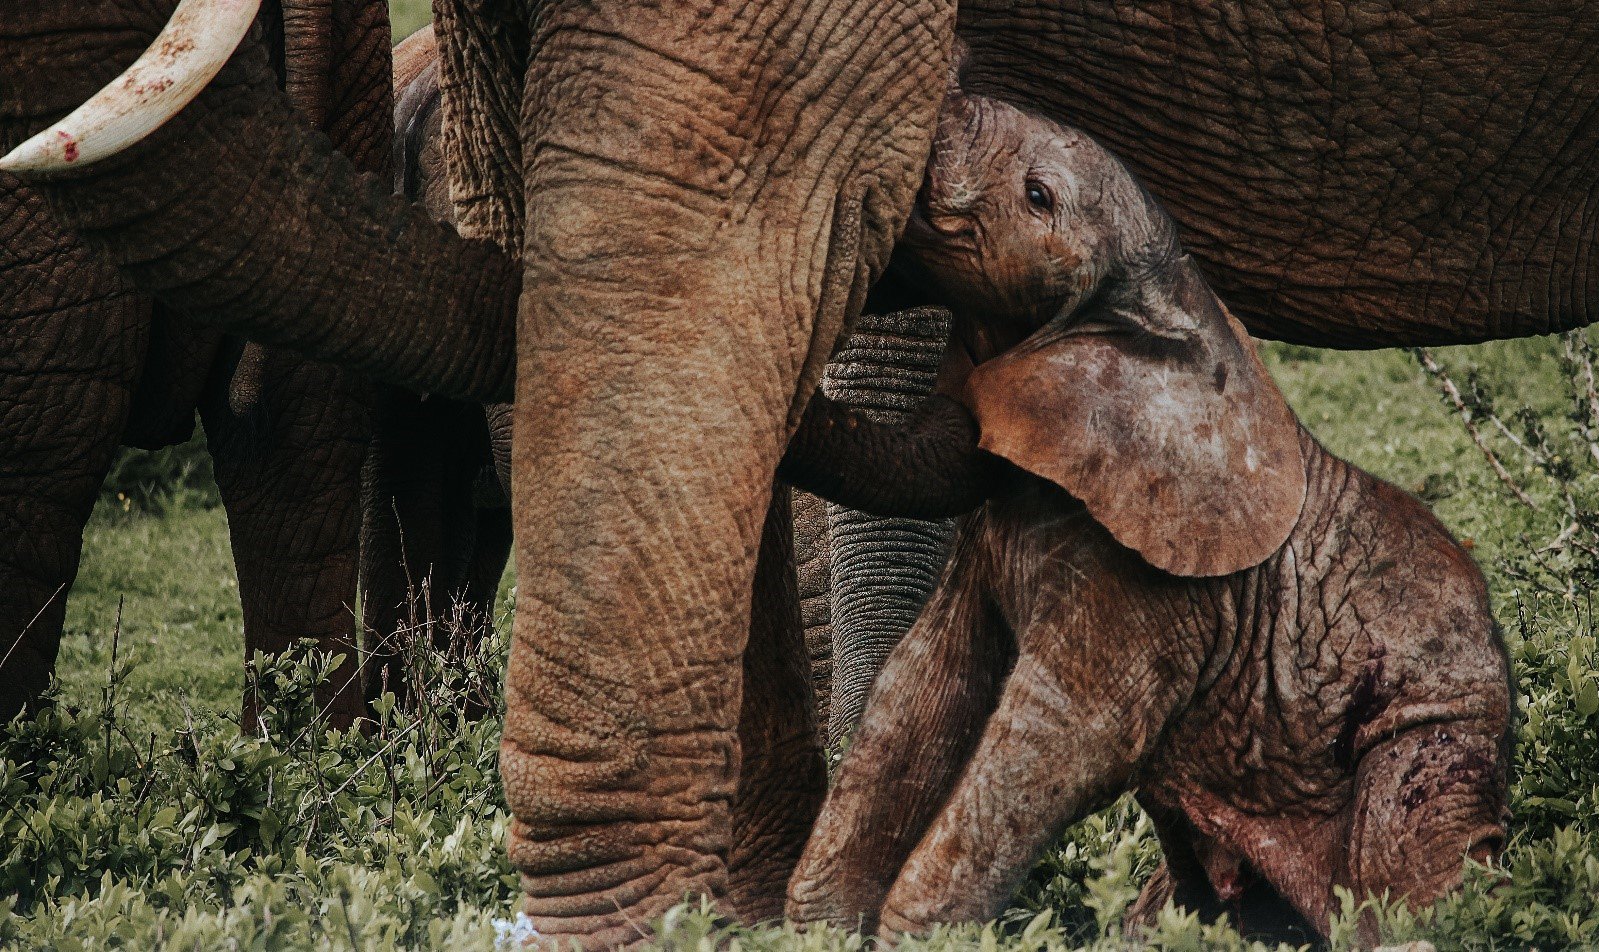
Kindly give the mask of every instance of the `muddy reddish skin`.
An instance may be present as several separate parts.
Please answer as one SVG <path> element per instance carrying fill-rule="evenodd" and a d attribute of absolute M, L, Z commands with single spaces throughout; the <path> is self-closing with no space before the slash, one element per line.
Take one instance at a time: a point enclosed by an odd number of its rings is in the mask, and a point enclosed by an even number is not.
<path fill-rule="evenodd" d="M 1465 857 L 1491 858 L 1504 840 L 1510 696 L 1507 665 L 1478 568 L 1418 501 L 1326 452 L 1294 421 L 1247 339 L 1178 248 L 1170 223 L 1115 158 L 1079 134 L 993 102 L 955 95 L 946 109 L 928 180 L 908 235 L 909 261 L 954 307 L 965 353 L 977 367 L 962 384 L 983 425 L 983 444 L 1018 465 L 985 508 L 963 522 L 944 580 L 915 627 L 891 657 L 790 889 L 790 916 L 880 926 L 886 934 L 994 916 L 1061 829 L 1130 789 L 1154 820 L 1168 860 L 1132 913 L 1147 919 L 1170 898 L 1258 934 L 1302 942 L 1326 930 L 1335 885 L 1427 903 L 1458 883 Z M 1263 546 L 1267 550 L 1236 571 L 1211 571 Z M 1026 195 L 1039 182 L 1051 188 L 1045 209 Z M 1201 505 L 1186 511 L 1167 504 L 1185 491 Z M 1266 496 L 1266 505 L 1229 502 L 1227 493 Z"/>

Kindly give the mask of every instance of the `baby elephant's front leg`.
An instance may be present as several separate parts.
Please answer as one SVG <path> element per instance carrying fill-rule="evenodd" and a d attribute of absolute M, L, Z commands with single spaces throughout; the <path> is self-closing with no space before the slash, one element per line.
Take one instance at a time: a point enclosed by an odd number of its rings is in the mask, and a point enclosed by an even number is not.
<path fill-rule="evenodd" d="M 1023 651 L 974 756 L 939 815 L 901 871 L 886 900 L 881 917 L 881 931 L 920 933 L 933 924 L 985 920 L 998 914 L 1040 853 L 1069 825 L 1125 789 L 1150 740 L 1158 734 L 1172 707 L 1170 693 L 1138 656 L 1117 659 L 1115 652 L 1079 652 L 1067 665 L 1054 664 Z"/>
<path fill-rule="evenodd" d="M 983 602 L 970 571 L 970 538 L 958 542 L 951 569 L 923 615 L 891 654 L 877 682 L 864 719 L 789 886 L 788 918 L 803 922 L 823 921 L 868 932 L 875 927 L 879 906 L 905 858 L 930 823 L 980 736 L 984 718 L 993 709 L 1012 649 L 1009 633 Z"/>

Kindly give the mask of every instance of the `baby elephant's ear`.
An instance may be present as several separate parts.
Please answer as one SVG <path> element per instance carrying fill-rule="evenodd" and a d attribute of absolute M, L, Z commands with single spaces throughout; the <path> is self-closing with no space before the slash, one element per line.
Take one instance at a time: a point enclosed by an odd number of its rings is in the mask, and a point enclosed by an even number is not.
<path fill-rule="evenodd" d="M 1164 290 L 1107 321 L 1085 320 L 1063 329 L 1050 327 L 1019 347 L 977 367 L 969 381 L 969 398 L 981 427 L 983 448 L 1065 488 L 1118 540 L 1156 567 L 1179 576 L 1223 576 L 1261 563 L 1283 545 L 1297 521 L 1306 491 L 1298 423 L 1259 359 L 1247 334 L 1185 261 L 1167 278 Z"/>

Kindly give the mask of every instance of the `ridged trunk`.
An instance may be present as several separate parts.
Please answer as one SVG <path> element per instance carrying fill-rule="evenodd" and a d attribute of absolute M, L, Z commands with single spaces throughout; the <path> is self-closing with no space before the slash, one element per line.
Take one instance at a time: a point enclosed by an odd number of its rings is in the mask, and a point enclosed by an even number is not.
<path fill-rule="evenodd" d="M 828 507 L 829 544 L 831 551 L 831 629 L 833 640 L 828 736 L 832 747 L 840 745 L 860 720 L 873 682 L 890 652 L 911 626 L 935 586 L 947 558 L 953 530 L 953 520 L 887 519 L 830 503 Z M 940 309 L 920 308 L 883 315 L 863 315 L 844 349 L 829 364 L 823 387 L 829 397 L 885 424 L 901 423 L 933 389 L 948 339 L 949 315 Z"/>
<path fill-rule="evenodd" d="M 511 391 L 518 274 L 513 260 L 487 243 L 464 241 L 391 194 L 385 178 L 361 174 L 321 135 L 300 122 L 280 88 L 257 28 L 194 104 L 148 138 L 118 156 L 47 179 L 33 179 L 60 221 L 113 261 L 132 284 L 188 316 L 217 323 L 259 342 L 277 345 L 414 389 L 466 397 L 503 399 Z M 90 94 L 136 56 L 163 23 L 162 9 L 97 8 L 91 18 L 75 0 L 30 0 L 15 19 L 27 33 L 0 36 L 0 89 L 27 88 L 29 96 L 0 99 L 0 144 L 11 146 Z M 51 39 L 77 30 L 83 41 L 67 45 Z"/>

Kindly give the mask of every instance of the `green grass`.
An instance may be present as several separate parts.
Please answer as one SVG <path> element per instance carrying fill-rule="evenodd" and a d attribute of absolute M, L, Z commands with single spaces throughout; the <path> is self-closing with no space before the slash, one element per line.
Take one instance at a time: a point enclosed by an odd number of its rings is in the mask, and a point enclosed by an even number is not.
<path fill-rule="evenodd" d="M 432 19 L 431 0 L 390 0 L 390 10 L 392 34 L 396 41 L 405 38 Z"/>
<path fill-rule="evenodd" d="M 70 597 L 57 712 L 0 738 L 0 942 L 18 948 L 490 948 L 492 918 L 511 911 L 517 886 L 501 849 L 507 820 L 494 773 L 498 725 L 461 723 L 448 709 L 456 681 L 441 671 L 437 695 L 419 718 L 390 714 L 378 736 L 336 735 L 313 721 L 306 698 L 316 659 L 269 664 L 257 677 L 271 699 L 266 736 L 242 736 L 236 723 L 242 682 L 240 619 L 223 515 L 201 491 L 137 506 L 108 491 L 88 530 L 82 574 Z M 1599 942 L 1599 718 L 1593 632 L 1585 596 L 1592 575 L 1564 555 L 1532 572 L 1525 555 L 1559 530 L 1554 506 L 1534 511 L 1509 499 L 1455 417 L 1408 355 L 1396 352 L 1338 353 L 1272 346 L 1267 360 L 1308 426 L 1335 452 L 1430 500 L 1444 521 L 1473 546 L 1488 575 L 1520 682 L 1521 708 L 1514 795 L 1516 828 L 1501 871 L 1475 870 L 1463 892 L 1419 919 L 1391 907 L 1382 916 L 1392 937 L 1426 936 L 1443 948 L 1569 948 Z M 1123 948 L 1117 919 L 1158 857 L 1146 820 L 1125 801 L 1075 828 L 1037 869 L 1009 915 L 989 926 L 940 933 L 910 948 Z M 1531 405 L 1547 427 L 1561 426 L 1566 410 L 1555 342 L 1540 340 L 1439 353 L 1453 367 L 1479 361 L 1487 389 Z M 770 928 L 724 933 L 708 913 L 685 905 L 658 928 L 665 948 L 854 949 L 862 940 L 843 933 Z M 1237 936 L 1171 911 L 1151 940 L 1159 948 L 1241 948 Z M 1589 462 L 1566 481 L 1583 505 L 1598 498 L 1599 465 Z M 1551 492 L 1526 465 L 1511 464 L 1542 503 Z M 1577 598 L 1544 592 L 1563 573 L 1576 583 Z M 120 603 L 117 665 L 110 658 Z"/>
<path fill-rule="evenodd" d="M 175 510 L 167 517 L 122 512 L 103 502 L 85 535 L 85 562 L 71 594 L 58 669 L 63 699 L 72 704 L 89 705 L 106 685 L 120 605 L 121 625 L 116 647 L 119 660 L 131 664 L 131 673 L 119 689 L 128 701 L 125 710 L 142 728 L 182 723 L 182 707 L 231 712 L 241 695 L 243 672 L 242 619 L 223 511 L 219 508 Z"/>

